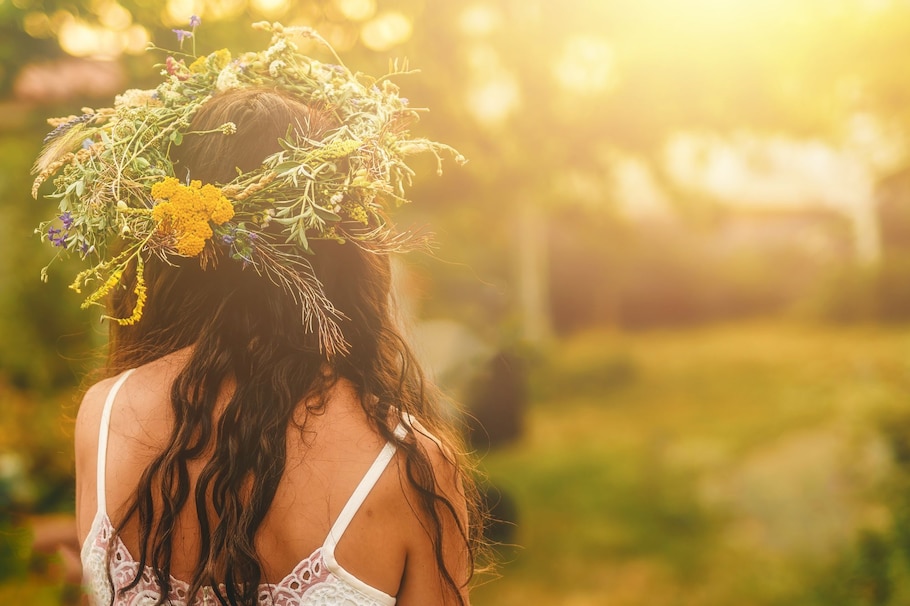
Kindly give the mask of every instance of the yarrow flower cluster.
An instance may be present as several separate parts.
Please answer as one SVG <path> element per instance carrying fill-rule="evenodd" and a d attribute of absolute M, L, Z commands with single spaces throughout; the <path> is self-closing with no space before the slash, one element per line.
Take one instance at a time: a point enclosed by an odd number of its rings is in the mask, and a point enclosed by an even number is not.
<path fill-rule="evenodd" d="M 234 217 L 233 206 L 222 194 L 220 189 L 210 184 L 202 185 L 201 181 L 195 180 L 188 186 L 182 185 L 175 177 L 167 177 L 151 187 L 151 194 L 157 203 L 152 210 L 152 217 L 157 223 L 159 232 L 166 236 L 173 236 L 175 240 L 174 247 L 178 254 L 189 257 L 198 256 L 203 250 L 206 243 L 214 234 L 211 223 L 219 227 Z"/>
<path fill-rule="evenodd" d="M 58 209 L 54 219 L 43 222 L 35 232 L 56 247 L 83 258 L 90 266 L 77 276 L 71 287 L 78 292 L 89 289 L 83 307 L 101 303 L 117 288 L 130 291 L 133 310 L 129 317 L 112 319 L 127 326 L 140 320 L 146 299 L 144 266 L 152 255 L 172 264 L 196 257 L 206 268 L 218 256 L 234 259 L 287 289 L 303 308 L 303 322 L 318 331 L 323 349 L 330 355 L 347 349 L 337 323 L 341 316 L 326 297 L 308 262 L 311 239 L 345 240 L 373 251 L 403 250 L 424 244 L 419 237 L 397 231 L 388 218 L 388 211 L 407 201 L 406 190 L 414 173 L 405 158 L 426 151 L 436 156 L 439 173 L 444 152 L 461 164 L 465 158 L 446 145 L 410 135 L 408 128 L 418 116 L 390 78 L 408 71 L 396 62 L 391 74 L 378 79 L 349 71 L 328 43 L 314 29 L 262 22 L 253 26 L 273 36 L 267 49 L 234 57 L 227 48 L 195 57 L 196 33 L 202 21 L 193 16 L 187 30 L 173 30 L 180 45 L 192 39 L 193 53 L 185 60 L 167 54 L 161 68 L 162 82 L 153 90 L 129 90 L 117 96 L 112 108 L 83 108 L 81 114 L 48 121 L 54 126 L 34 167 L 33 197 L 47 181 Z M 191 131 L 192 118 L 213 96 L 242 88 L 274 89 L 293 95 L 306 105 L 322 108 L 338 119 L 338 126 L 324 133 L 290 133 L 278 152 L 264 159 L 262 166 L 219 184 L 179 180 L 169 153 L 186 135 L 233 136 L 238 126 L 231 121 L 205 132 Z M 325 49 L 331 61 L 325 62 L 302 53 L 296 40 L 303 38 Z"/>

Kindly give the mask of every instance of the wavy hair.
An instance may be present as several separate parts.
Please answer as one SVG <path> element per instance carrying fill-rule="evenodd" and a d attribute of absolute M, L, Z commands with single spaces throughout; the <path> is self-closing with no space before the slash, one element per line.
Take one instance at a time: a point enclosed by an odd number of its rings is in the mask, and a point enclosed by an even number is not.
<path fill-rule="evenodd" d="M 318 337 L 303 325 L 301 307 L 286 291 L 237 261 L 210 256 L 209 267 L 203 268 L 195 258 L 175 267 L 152 257 L 145 266 L 148 298 L 143 319 L 134 326 L 111 325 L 108 373 L 115 374 L 193 345 L 189 360 L 169 389 L 174 422 L 167 444 L 144 471 L 115 531 L 119 536 L 131 520 L 139 518 L 139 569 L 127 590 L 138 585 L 144 566 L 151 566 L 161 590 L 160 606 L 169 596 L 173 544 L 170 530 L 190 500 L 194 499 L 201 546 L 190 583 L 189 601 L 205 586 L 213 586 L 224 605 L 256 604 L 263 571 L 255 550 L 255 538 L 276 494 L 286 463 L 286 433 L 303 401 L 309 415 L 325 408 L 328 391 L 337 380 L 346 379 L 356 387 L 364 411 L 377 434 L 396 444 L 403 456 L 404 476 L 417 499 L 412 505 L 425 516 L 441 577 L 463 606 L 458 580 L 471 571 L 449 570 L 444 559 L 443 527 L 451 521 L 458 528 L 472 567 L 481 526 L 473 514 L 465 526 L 454 504 L 442 494 L 428 454 L 414 437 L 397 438 L 391 429 L 400 418 L 416 417 L 440 441 L 447 456 L 460 458 L 460 440 L 438 410 L 437 399 L 394 321 L 390 300 L 391 276 L 389 255 L 352 245 L 320 240 L 311 244 L 316 254 L 308 258 L 329 299 L 345 316 L 340 325 L 350 351 L 329 357 L 320 351 Z M 207 131 L 231 120 L 238 127 L 234 136 L 190 135 L 173 153 L 176 169 L 204 182 L 227 183 L 239 170 L 250 170 L 275 151 L 292 126 L 303 137 L 308 130 L 334 128 L 331 115 L 276 91 L 244 90 L 220 94 L 206 103 L 193 119 L 192 130 Z M 119 317 L 133 305 L 130 284 L 110 297 L 111 316 Z M 475 485 L 463 464 L 455 460 L 471 513 L 478 513 Z M 187 462 L 212 452 L 192 491 Z M 231 378 L 237 386 L 219 417 L 215 404 L 224 382 Z"/>

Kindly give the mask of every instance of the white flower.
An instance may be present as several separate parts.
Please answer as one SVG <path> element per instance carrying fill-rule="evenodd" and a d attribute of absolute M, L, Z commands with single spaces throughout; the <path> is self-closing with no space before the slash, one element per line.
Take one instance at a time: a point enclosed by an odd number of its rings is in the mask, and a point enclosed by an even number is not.
<path fill-rule="evenodd" d="M 277 78 L 280 72 L 286 65 L 284 61 L 280 60 L 275 60 L 270 63 L 269 68 L 269 73 L 273 78 Z"/>
<path fill-rule="evenodd" d="M 337 207 L 343 200 L 343 193 L 339 192 L 335 194 L 330 198 L 331 203 Z"/>
<path fill-rule="evenodd" d="M 265 52 L 265 58 L 270 61 L 279 54 L 283 52 L 287 49 L 287 43 L 285 39 L 280 39 L 274 44 L 269 47 Z"/>
<path fill-rule="evenodd" d="M 152 105 L 158 102 L 154 97 L 155 90 L 128 89 L 123 93 L 115 97 L 115 107 L 132 107 Z"/>
<path fill-rule="evenodd" d="M 184 99 L 181 94 L 175 91 L 171 90 L 164 90 L 164 96 L 165 100 L 169 102 L 180 102 Z"/>
<path fill-rule="evenodd" d="M 234 70 L 229 66 L 221 70 L 216 80 L 216 89 L 220 92 L 240 87 L 240 83 Z"/>

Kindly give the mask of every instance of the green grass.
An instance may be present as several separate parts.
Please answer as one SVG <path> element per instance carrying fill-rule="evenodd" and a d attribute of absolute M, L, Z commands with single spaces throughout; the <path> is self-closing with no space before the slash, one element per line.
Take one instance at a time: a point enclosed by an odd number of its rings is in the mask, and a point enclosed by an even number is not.
<path fill-rule="evenodd" d="M 825 329 L 769 323 L 634 334 L 585 334 L 559 344 L 535 368 L 525 436 L 517 444 L 488 455 L 484 464 L 492 482 L 516 500 L 518 510 L 515 547 L 502 549 L 501 578 L 476 589 L 476 606 L 505 606 L 523 604 L 694 605 L 703 606 L 796 604 L 837 553 L 847 551 L 857 529 L 882 524 L 883 510 L 875 507 L 874 490 L 889 468 L 877 427 L 883 414 L 905 402 L 910 386 L 910 330 L 875 328 Z"/>

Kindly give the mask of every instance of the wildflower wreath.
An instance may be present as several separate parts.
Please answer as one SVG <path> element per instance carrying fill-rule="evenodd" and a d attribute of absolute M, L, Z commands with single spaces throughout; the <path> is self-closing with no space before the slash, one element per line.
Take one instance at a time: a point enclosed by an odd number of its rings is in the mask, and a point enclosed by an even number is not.
<path fill-rule="evenodd" d="M 243 263 L 287 290 L 301 304 L 304 325 L 318 332 L 321 347 L 331 355 L 347 348 L 337 322 L 343 315 L 327 300 L 307 258 L 312 239 L 332 239 L 379 251 L 398 251 L 421 245 L 420 237 L 397 231 L 386 215 L 389 209 L 408 201 L 405 191 L 414 173 L 404 159 L 423 151 L 435 154 L 440 172 L 443 153 L 451 153 L 459 164 L 465 159 L 448 145 L 410 136 L 408 126 L 419 116 L 389 78 L 408 71 L 395 63 L 389 75 L 376 79 L 348 70 L 331 47 L 314 29 L 263 22 L 252 25 L 273 34 L 268 49 L 232 57 L 227 48 L 196 57 L 194 52 L 169 54 L 162 68 L 163 82 L 152 90 L 129 90 L 116 97 L 113 108 L 83 109 L 83 114 L 48 121 L 54 128 L 34 166 L 33 198 L 50 178 L 54 190 L 46 197 L 58 200 L 58 216 L 40 224 L 35 233 L 64 252 L 77 255 L 90 266 L 77 275 L 70 288 L 89 293 L 82 308 L 101 303 L 114 289 L 125 288 L 124 271 L 135 269 L 135 304 L 130 316 L 110 319 L 126 326 L 141 320 L 145 298 L 144 266 L 152 254 L 169 263 L 196 256 L 205 267 L 221 255 Z M 190 131 L 191 118 L 213 95 L 236 88 L 276 88 L 333 113 L 339 125 L 317 140 L 288 137 L 281 141 L 281 150 L 265 159 L 260 167 L 221 185 L 180 179 L 168 154 L 187 133 L 230 137 L 237 129 L 231 121 L 210 132 Z M 325 63 L 303 54 L 293 39 L 309 38 L 325 48 L 337 63 Z M 182 48 L 188 37 L 194 44 L 199 19 L 192 17 L 189 30 L 175 30 Z M 265 230 L 273 222 L 282 228 Z"/>

